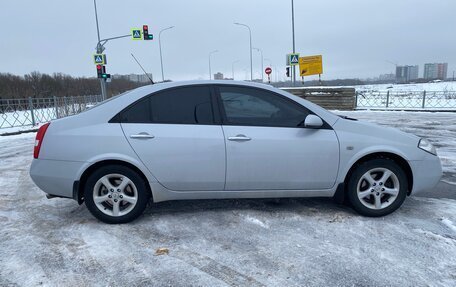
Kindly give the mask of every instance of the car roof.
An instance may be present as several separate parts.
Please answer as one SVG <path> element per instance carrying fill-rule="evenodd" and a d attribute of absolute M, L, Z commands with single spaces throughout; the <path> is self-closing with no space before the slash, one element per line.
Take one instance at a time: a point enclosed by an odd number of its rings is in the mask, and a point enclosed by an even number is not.
<path fill-rule="evenodd" d="M 301 104 L 309 109 L 322 118 L 332 126 L 337 121 L 338 117 L 321 107 L 301 98 L 267 84 L 261 83 L 241 81 L 225 80 L 194 80 L 192 81 L 183 81 L 159 83 L 152 85 L 143 86 L 127 92 L 109 101 L 104 104 L 87 111 L 86 115 L 88 114 L 92 114 L 100 119 L 100 114 L 104 114 L 110 118 L 114 116 L 124 108 L 142 98 L 145 96 L 164 90 L 177 87 L 182 87 L 196 85 L 227 85 L 257 88 L 270 91 L 291 99 Z"/>
<path fill-rule="evenodd" d="M 175 87 L 187 86 L 196 85 L 230 85 L 241 86 L 254 87 L 266 89 L 270 88 L 275 89 L 269 85 L 264 83 L 248 82 L 244 81 L 224 80 L 192 80 L 190 81 L 186 81 L 166 82 L 156 83 L 153 85 L 149 85 L 138 88 L 145 92 L 146 90 L 152 92 L 153 92 L 170 88 Z"/>

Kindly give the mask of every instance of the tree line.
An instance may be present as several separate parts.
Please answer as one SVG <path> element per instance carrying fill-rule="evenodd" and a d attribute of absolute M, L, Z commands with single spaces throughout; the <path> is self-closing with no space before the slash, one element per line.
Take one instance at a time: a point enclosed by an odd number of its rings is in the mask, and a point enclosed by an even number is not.
<path fill-rule="evenodd" d="M 64 97 L 88 95 L 96 95 L 100 94 L 100 84 L 99 79 L 95 78 L 78 77 L 74 77 L 60 73 L 55 73 L 51 75 L 34 71 L 23 76 L 19 76 L 7 73 L 0 73 L 0 98 L 7 99 L 11 99 L 26 98 L 30 97 L 34 98 L 59 97 Z M 108 96 L 113 96 L 138 87 L 145 84 L 130 81 L 125 78 L 117 78 L 108 84 Z"/>

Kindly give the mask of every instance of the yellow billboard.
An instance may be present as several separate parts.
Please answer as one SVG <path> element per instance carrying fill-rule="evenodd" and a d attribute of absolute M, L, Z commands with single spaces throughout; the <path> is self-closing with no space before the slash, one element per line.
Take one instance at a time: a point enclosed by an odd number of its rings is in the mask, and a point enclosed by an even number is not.
<path fill-rule="evenodd" d="M 300 57 L 299 59 L 300 75 L 301 77 L 313 75 L 318 75 L 323 73 L 322 55 L 314 55 L 316 56 L 312 56 Z"/>

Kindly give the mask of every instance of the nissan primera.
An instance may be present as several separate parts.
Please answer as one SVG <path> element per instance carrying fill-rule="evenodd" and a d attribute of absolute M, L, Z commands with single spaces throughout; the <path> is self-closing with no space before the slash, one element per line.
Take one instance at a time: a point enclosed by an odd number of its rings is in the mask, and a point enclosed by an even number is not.
<path fill-rule="evenodd" d="M 407 196 L 434 187 L 441 177 L 442 169 L 435 149 L 429 141 L 397 130 L 338 116 L 308 101 L 267 85 L 232 81 L 197 81 L 193 82 L 165 83 L 139 88 L 108 100 L 80 114 L 53 121 L 42 126 L 37 133 L 30 174 L 35 184 L 51 197 L 72 198 L 80 204 L 84 202 L 92 214 L 100 220 L 109 223 L 127 223 L 140 216 L 151 199 L 155 202 L 173 200 L 239 198 L 324 197 L 345 198 L 358 213 L 367 216 L 384 216 L 399 208 Z"/>

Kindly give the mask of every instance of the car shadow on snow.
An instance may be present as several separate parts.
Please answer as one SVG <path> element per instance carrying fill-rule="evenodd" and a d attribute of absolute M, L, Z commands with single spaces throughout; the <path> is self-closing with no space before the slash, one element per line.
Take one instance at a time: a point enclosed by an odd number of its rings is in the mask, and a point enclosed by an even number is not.
<path fill-rule="evenodd" d="M 170 215 L 183 216 L 199 216 L 211 212 L 258 212 L 263 213 L 267 216 L 273 214 L 278 214 L 288 216 L 297 215 L 305 217 L 311 217 L 315 216 L 326 217 L 334 217 L 335 215 L 345 217 L 360 216 L 352 209 L 348 205 L 338 204 L 331 198 L 276 198 L 272 199 L 219 199 L 197 200 L 188 200 L 168 201 L 156 203 L 151 202 L 146 209 L 141 217 L 135 221 L 147 221 Z M 71 225 L 75 223 L 99 222 L 90 213 L 84 204 L 79 206 L 65 199 L 53 199 L 49 201 L 46 199 L 40 209 L 39 214 L 36 214 L 37 208 L 30 212 L 37 216 L 33 221 L 40 221 L 46 218 L 55 220 L 61 226 L 67 224 Z M 65 217 L 68 221 L 62 221 Z"/>
<path fill-rule="evenodd" d="M 203 200 L 192 200 L 170 201 L 155 203 L 151 203 L 144 213 L 144 217 L 173 214 L 191 214 L 218 211 L 222 212 L 229 211 L 259 211 L 269 213 L 290 212 L 302 215 L 310 215 L 314 214 L 323 215 L 329 215 L 337 213 L 346 213 L 348 217 L 357 214 L 348 206 L 335 203 L 331 198 L 275 198 L 273 199 L 225 199 Z"/>
<path fill-rule="evenodd" d="M 178 218 L 185 218 L 189 217 L 204 218 L 204 214 L 210 214 L 219 213 L 223 218 L 223 214 L 230 213 L 255 214 L 267 217 L 282 217 L 283 219 L 299 217 L 302 218 L 312 218 L 332 222 L 339 222 L 345 219 L 378 220 L 378 218 L 372 218 L 364 217 L 355 212 L 350 206 L 336 203 L 332 198 L 281 198 L 277 199 L 221 199 L 168 201 L 156 203 L 150 203 L 142 216 L 131 224 L 142 224 L 162 219 L 169 220 L 169 216 L 175 216 Z M 60 227 L 65 222 L 69 225 L 75 224 L 96 223 L 101 223 L 90 214 L 85 205 L 75 206 L 62 200 L 60 203 L 53 204 L 45 208 L 48 217 L 50 215 L 55 219 L 60 218 L 59 223 Z M 408 198 L 403 206 L 392 214 L 386 217 L 396 217 L 409 216 L 420 207 L 416 207 L 422 203 L 411 198 Z M 60 221 L 64 218 L 68 219 L 67 221 Z"/>

